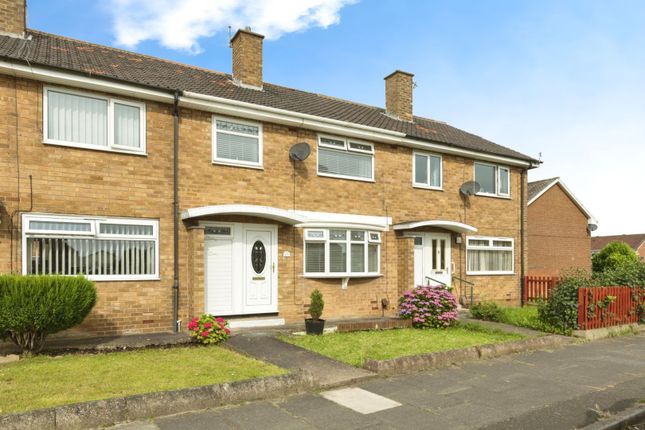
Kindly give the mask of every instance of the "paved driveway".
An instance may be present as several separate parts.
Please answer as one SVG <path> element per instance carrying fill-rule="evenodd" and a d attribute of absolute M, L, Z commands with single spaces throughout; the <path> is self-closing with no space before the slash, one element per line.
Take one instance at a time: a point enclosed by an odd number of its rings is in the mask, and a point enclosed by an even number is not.
<path fill-rule="evenodd" d="M 622 409 L 640 400 L 645 400 L 645 335 L 614 338 L 585 344 L 572 345 L 556 350 L 521 354 L 494 360 L 474 362 L 447 369 L 367 381 L 353 386 L 369 392 L 364 402 L 360 390 L 335 393 L 315 393 L 173 416 L 116 427 L 120 429 L 332 429 L 461 429 L 480 428 L 503 429 L 569 429 L 592 423 L 601 411 Z M 379 409 L 381 404 L 384 410 L 364 414 L 352 408 L 365 411 Z"/>

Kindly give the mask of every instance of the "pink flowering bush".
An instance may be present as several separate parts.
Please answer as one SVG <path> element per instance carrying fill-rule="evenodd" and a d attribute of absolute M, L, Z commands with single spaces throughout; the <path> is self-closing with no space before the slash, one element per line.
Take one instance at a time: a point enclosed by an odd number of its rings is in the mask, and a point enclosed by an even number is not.
<path fill-rule="evenodd" d="M 190 333 L 190 336 L 200 343 L 208 345 L 209 344 L 217 344 L 227 339 L 231 332 L 228 326 L 228 322 L 223 318 L 214 316 L 210 314 L 204 314 L 199 317 L 195 317 L 188 323 L 187 327 Z"/>
<path fill-rule="evenodd" d="M 399 299 L 399 314 L 402 319 L 412 319 L 412 325 L 417 328 L 442 328 L 447 327 L 456 322 L 458 317 L 457 308 L 457 302 L 453 294 L 443 287 L 433 286 L 419 286 L 413 290 L 405 292 L 403 296 Z"/>

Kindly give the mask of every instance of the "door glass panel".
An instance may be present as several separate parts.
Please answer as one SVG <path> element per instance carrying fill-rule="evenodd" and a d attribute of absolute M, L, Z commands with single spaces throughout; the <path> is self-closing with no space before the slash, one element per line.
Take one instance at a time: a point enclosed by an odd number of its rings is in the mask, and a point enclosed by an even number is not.
<path fill-rule="evenodd" d="M 446 241 L 442 239 L 440 242 L 440 267 L 441 271 L 446 269 L 445 258 L 446 245 Z"/>
<path fill-rule="evenodd" d="M 252 266 L 254 270 L 257 274 L 261 274 L 265 268 L 266 262 L 266 250 L 264 244 L 258 240 L 253 245 L 251 253 L 251 260 Z"/>
<path fill-rule="evenodd" d="M 432 268 L 433 270 L 437 270 L 437 264 L 437 241 L 436 239 L 432 239 L 432 254 L 431 252 L 432 258 Z"/>
<path fill-rule="evenodd" d="M 423 238 L 421 237 L 414 237 L 414 245 L 418 245 L 419 246 L 423 245 Z"/>

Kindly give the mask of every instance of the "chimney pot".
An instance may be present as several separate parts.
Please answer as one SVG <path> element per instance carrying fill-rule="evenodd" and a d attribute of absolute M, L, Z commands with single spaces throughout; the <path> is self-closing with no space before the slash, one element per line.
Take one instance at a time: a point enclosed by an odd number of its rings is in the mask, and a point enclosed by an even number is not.
<path fill-rule="evenodd" d="M 253 32 L 248 27 L 245 29 L 239 29 L 231 40 L 232 54 L 232 69 L 233 79 L 238 82 L 243 86 L 261 88 L 263 81 L 263 75 L 262 71 L 263 67 L 263 42 L 264 36 Z"/>
<path fill-rule="evenodd" d="M 385 77 L 386 103 L 386 113 L 402 120 L 410 122 L 413 121 L 413 74 L 399 70 L 397 70 Z"/>

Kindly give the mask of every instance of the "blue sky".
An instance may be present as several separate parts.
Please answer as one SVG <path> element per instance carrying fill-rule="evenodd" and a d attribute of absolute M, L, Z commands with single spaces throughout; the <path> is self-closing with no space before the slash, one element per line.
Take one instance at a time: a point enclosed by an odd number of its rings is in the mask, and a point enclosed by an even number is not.
<path fill-rule="evenodd" d="M 538 158 L 541 152 L 544 166 L 530 172 L 530 180 L 559 176 L 599 221 L 598 234 L 645 233 L 645 200 L 640 194 L 645 185 L 645 7 L 644 1 L 545 0 L 541 1 L 479 0 L 410 1 L 400 0 L 297 0 L 218 1 L 188 0 L 108 0 L 100 2 L 58 0 L 55 7 L 47 0 L 28 0 L 28 25 L 32 28 L 132 50 L 226 72 L 230 71 L 230 52 L 227 41 L 227 25 L 247 25 L 266 34 L 264 58 L 265 81 L 380 106 L 384 104 L 384 77 L 396 68 L 415 73 L 414 114 L 435 118 Z"/>

